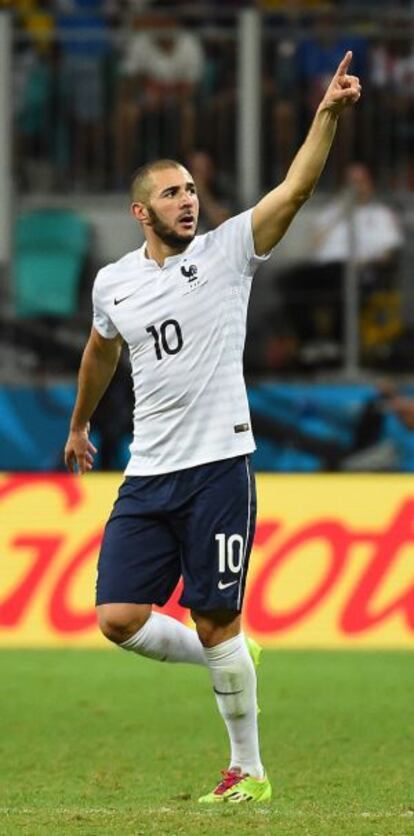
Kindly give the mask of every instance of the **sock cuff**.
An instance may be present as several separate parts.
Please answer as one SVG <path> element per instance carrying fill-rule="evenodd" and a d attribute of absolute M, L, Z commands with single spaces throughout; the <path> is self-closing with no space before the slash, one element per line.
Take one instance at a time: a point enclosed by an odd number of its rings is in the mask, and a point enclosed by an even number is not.
<path fill-rule="evenodd" d="M 245 649 L 245 642 L 243 633 L 240 633 L 235 636 L 213 647 L 208 648 L 204 647 L 204 652 L 208 661 L 211 662 L 225 661 L 227 658 L 231 658 L 237 652 Z"/>
<path fill-rule="evenodd" d="M 133 635 L 129 638 L 118 645 L 124 649 L 129 650 L 134 649 L 137 645 L 137 643 L 141 643 L 145 638 L 147 634 L 149 627 L 149 623 L 153 616 L 152 612 L 142 627 Z"/>

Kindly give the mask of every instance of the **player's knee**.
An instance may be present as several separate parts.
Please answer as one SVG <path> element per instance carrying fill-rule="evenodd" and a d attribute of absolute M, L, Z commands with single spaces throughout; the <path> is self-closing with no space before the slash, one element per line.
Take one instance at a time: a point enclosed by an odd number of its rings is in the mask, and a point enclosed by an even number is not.
<path fill-rule="evenodd" d="M 97 606 L 97 615 L 99 627 L 104 636 L 110 641 L 116 644 L 120 644 L 129 639 L 140 630 L 147 620 L 151 612 L 151 607 L 146 605 L 112 604 Z"/>

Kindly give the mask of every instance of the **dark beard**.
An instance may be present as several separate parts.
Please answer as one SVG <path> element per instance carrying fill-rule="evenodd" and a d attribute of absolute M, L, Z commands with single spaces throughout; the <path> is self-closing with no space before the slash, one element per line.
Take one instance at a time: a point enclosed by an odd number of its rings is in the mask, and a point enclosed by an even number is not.
<path fill-rule="evenodd" d="M 153 229 L 160 240 L 171 248 L 181 250 L 185 249 L 188 245 L 194 239 L 196 232 L 193 233 L 187 236 L 177 234 L 161 220 L 155 211 L 150 205 L 147 208 Z"/>

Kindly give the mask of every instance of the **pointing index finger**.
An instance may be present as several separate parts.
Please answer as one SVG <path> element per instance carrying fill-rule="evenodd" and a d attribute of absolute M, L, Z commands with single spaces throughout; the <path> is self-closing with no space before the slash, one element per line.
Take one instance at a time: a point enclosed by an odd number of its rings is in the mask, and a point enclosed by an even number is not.
<path fill-rule="evenodd" d="M 337 71 L 336 76 L 339 77 L 346 75 L 348 69 L 352 60 L 353 54 L 351 50 L 348 50 L 339 65 Z"/>

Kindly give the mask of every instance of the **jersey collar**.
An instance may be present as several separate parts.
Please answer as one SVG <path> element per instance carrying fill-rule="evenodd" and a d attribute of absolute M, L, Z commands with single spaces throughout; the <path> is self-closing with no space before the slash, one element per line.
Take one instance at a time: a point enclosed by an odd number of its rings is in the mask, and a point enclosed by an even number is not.
<path fill-rule="evenodd" d="M 196 242 L 197 236 L 190 243 L 183 252 L 166 258 L 162 267 L 160 267 L 156 261 L 146 256 L 146 242 L 144 242 L 138 250 L 138 256 L 142 264 L 149 266 L 153 268 L 155 267 L 160 270 L 164 270 L 168 267 L 178 263 L 192 251 Z"/>

